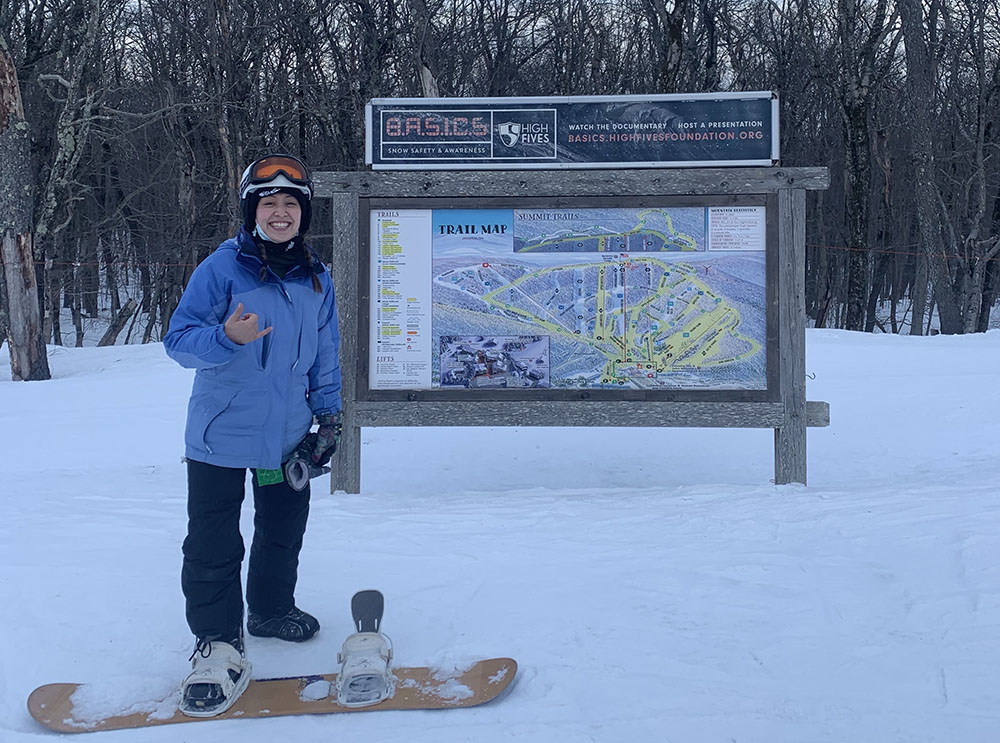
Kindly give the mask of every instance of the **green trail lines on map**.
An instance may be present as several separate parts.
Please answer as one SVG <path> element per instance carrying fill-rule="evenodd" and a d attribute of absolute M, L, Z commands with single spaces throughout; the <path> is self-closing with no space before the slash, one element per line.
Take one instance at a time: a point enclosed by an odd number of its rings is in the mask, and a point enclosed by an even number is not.
<path fill-rule="evenodd" d="M 656 258 L 634 257 L 621 263 L 601 262 L 539 268 L 483 294 L 481 298 L 498 311 L 518 316 L 554 336 L 559 336 L 576 343 L 583 341 L 605 356 L 607 362 L 601 373 L 602 381 L 616 381 L 642 372 L 648 374 L 686 368 L 720 366 L 753 356 L 762 348 L 759 342 L 738 332 L 741 319 L 737 310 L 721 301 L 707 285 L 697 279 L 695 270 L 686 264 L 670 265 Z M 598 270 L 593 331 L 588 335 L 552 320 L 553 313 L 520 286 L 525 282 L 563 271 L 581 271 L 587 269 Z M 655 288 L 648 286 L 646 297 L 630 306 L 627 302 L 626 281 L 627 272 L 655 266 L 664 271 Z M 654 304 L 676 296 L 689 297 L 679 314 L 673 317 L 674 327 L 664 326 L 652 332 L 639 332 L 639 327 L 644 317 L 652 327 L 663 320 L 649 313 Z M 744 352 L 724 358 L 717 358 L 721 342 L 727 333 L 749 346 Z M 578 304 L 574 300 L 564 312 L 573 312 L 574 318 L 581 319 Z M 490 276 L 507 280 L 494 266 L 489 266 Z M 528 308 L 514 305 L 514 292 Z M 699 300 L 710 305 L 710 309 L 699 309 L 696 305 Z M 620 300 L 615 294 L 616 288 L 621 290 Z M 688 285 L 680 292 L 680 285 Z"/>
<path fill-rule="evenodd" d="M 553 246 L 571 243 L 580 245 L 584 242 L 597 239 L 596 251 L 588 249 L 584 252 L 621 252 L 627 241 L 628 236 L 640 234 L 654 236 L 660 239 L 664 245 L 678 244 L 681 251 L 697 251 L 695 238 L 674 229 L 672 216 L 666 211 L 659 209 L 646 209 L 638 213 L 640 221 L 636 226 L 625 232 L 609 230 L 598 234 L 589 233 L 563 236 L 551 239 L 544 239 L 538 244 L 524 246 L 517 252 L 529 252 L 547 249 L 546 252 L 561 252 L 558 248 L 551 250 Z M 666 220 L 669 237 L 658 230 L 645 229 L 647 215 L 660 215 Z M 608 248 L 608 240 L 621 237 L 621 243 Z M 596 224 L 595 229 L 605 229 Z"/>

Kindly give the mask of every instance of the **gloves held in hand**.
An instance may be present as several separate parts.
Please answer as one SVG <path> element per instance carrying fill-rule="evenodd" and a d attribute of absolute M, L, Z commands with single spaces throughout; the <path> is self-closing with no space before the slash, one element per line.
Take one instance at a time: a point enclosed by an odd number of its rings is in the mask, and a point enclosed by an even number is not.
<path fill-rule="evenodd" d="M 341 412 L 320 414 L 316 416 L 316 421 L 319 425 L 317 431 L 307 434 L 298 448 L 312 464 L 322 466 L 329 462 L 335 450 L 342 431 L 342 419 Z"/>

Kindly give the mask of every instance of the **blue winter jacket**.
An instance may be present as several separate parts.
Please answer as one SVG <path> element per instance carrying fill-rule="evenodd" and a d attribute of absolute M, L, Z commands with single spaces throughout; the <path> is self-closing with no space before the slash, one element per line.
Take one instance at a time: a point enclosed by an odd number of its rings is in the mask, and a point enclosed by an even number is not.
<path fill-rule="evenodd" d="M 185 457 L 218 466 L 277 469 L 307 433 L 316 414 L 341 410 L 338 319 L 332 279 L 317 257 L 314 264 L 323 292 L 314 292 L 310 272 L 299 264 L 290 268 L 283 281 L 268 267 L 264 282 L 259 277 L 262 264 L 255 241 L 245 230 L 223 243 L 196 268 L 171 319 L 164 343 L 167 354 L 184 367 L 197 369 L 188 408 L 185 438 Z M 274 329 L 262 338 L 241 346 L 225 336 L 224 323 L 241 301 L 246 313 L 257 313 L 261 330 L 271 325 Z"/>

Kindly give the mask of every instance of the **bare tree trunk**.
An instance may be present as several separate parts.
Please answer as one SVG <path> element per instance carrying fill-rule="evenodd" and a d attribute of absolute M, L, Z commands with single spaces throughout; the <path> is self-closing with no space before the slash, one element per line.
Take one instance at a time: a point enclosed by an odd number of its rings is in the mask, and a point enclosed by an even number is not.
<path fill-rule="evenodd" d="M 122 309 L 114 319 L 107 330 L 98 343 L 98 347 L 102 347 L 114 345 L 118 336 L 124 328 L 137 307 L 137 302 L 130 298 Z"/>
<path fill-rule="evenodd" d="M 865 325 L 865 302 L 868 291 L 870 255 L 869 237 L 871 185 L 871 145 L 867 119 L 869 98 L 861 101 L 853 101 L 845 105 L 846 173 L 847 182 L 846 189 L 848 232 L 848 247 L 847 306 L 846 329 L 858 331 L 863 330 Z"/>
<path fill-rule="evenodd" d="M 111 246 L 111 240 L 105 239 L 102 243 L 99 253 L 103 258 L 104 264 L 104 273 L 105 281 L 110 300 L 110 310 L 112 315 L 117 314 L 121 307 L 121 299 L 118 284 L 118 273 L 115 265 L 116 261 L 114 250 Z"/>
<path fill-rule="evenodd" d="M 160 333 L 157 340 L 161 340 L 166 334 L 169 328 L 169 322 L 173 311 L 178 305 L 180 296 L 183 291 L 183 284 L 173 279 L 178 278 L 173 270 L 166 271 L 164 290 L 160 293 L 160 305 L 159 309 L 160 319 Z"/>
<path fill-rule="evenodd" d="M 967 272 L 966 295 L 962 304 L 965 318 L 963 333 L 975 332 L 980 323 L 980 315 L 983 308 L 991 259 L 1000 254 L 1000 240 L 995 236 L 989 239 L 988 195 L 990 191 L 987 175 L 987 165 L 991 157 L 986 154 L 997 147 L 993 135 L 996 114 L 993 102 L 1000 91 L 1000 65 L 995 60 L 995 43 L 987 44 L 988 28 L 986 22 L 985 3 L 969 4 L 974 15 L 970 20 L 970 28 L 973 32 L 971 42 L 976 77 L 977 99 L 974 109 L 976 114 L 969 132 L 973 147 L 971 205 L 968 231 L 964 238 L 964 257 L 971 267 Z M 986 67 L 990 58 L 994 58 L 992 76 L 987 74 Z"/>
<path fill-rule="evenodd" d="M 846 214 L 848 229 L 847 330 L 864 330 L 871 258 L 870 233 L 872 182 L 871 162 L 874 156 L 871 137 L 870 120 L 882 74 L 879 62 L 888 52 L 882 47 L 893 33 L 894 19 L 885 0 L 869 3 L 852 0 L 839 0 L 837 4 L 836 25 L 839 42 L 841 79 L 838 92 L 844 121 Z M 892 40 L 890 49 L 896 44 Z"/>
<path fill-rule="evenodd" d="M 47 264 L 40 284 L 46 288 L 44 295 L 47 299 L 47 302 L 40 300 L 40 306 L 44 312 L 43 323 L 43 335 L 46 340 L 51 339 L 52 344 L 59 346 L 64 345 L 61 326 L 61 316 L 64 280 L 68 268 L 64 265 L 55 266 L 50 259 Z"/>
<path fill-rule="evenodd" d="M 84 307 L 83 291 L 84 293 L 83 272 L 84 268 L 81 262 L 81 246 L 79 240 L 74 240 L 71 262 L 60 272 L 63 279 L 62 292 L 56 293 L 56 298 L 62 297 L 62 307 L 70 310 L 75 333 L 75 347 L 84 347 L 84 330 L 83 323 Z M 58 249 L 59 243 L 63 242 L 62 237 L 65 233 L 60 233 L 55 236 L 57 248 L 56 252 L 62 254 L 68 251 Z M 54 301 L 52 307 L 57 307 L 59 303 Z M 61 315 L 56 313 L 53 318 L 57 318 Z M 60 327 L 58 323 L 54 327 Z"/>
<path fill-rule="evenodd" d="M 968 293 L 968 306 L 966 310 L 965 333 L 977 332 L 979 328 L 984 326 L 988 329 L 988 320 L 991 304 L 995 299 L 992 288 L 987 286 L 991 265 L 1000 254 L 1000 237 L 996 237 L 987 243 L 991 246 L 981 257 L 975 260 L 972 277 L 969 282 L 970 286 Z M 985 322 L 980 318 L 984 313 L 986 317 Z"/>
<path fill-rule="evenodd" d="M 13 380 L 45 380 L 51 377 L 41 330 L 41 319 L 38 307 L 38 294 L 33 269 L 32 236 L 30 231 L 15 235 L 6 230 L 2 238 L 2 252 L 5 271 L 9 318 L 8 335 L 12 376 Z"/>
<path fill-rule="evenodd" d="M 116 254 L 115 247 L 126 241 L 118 239 L 121 233 L 117 230 L 103 236 L 100 240 L 100 248 L 97 252 L 99 261 L 103 261 L 104 276 L 110 300 L 110 310 L 112 315 L 116 315 L 122 306 L 118 284 L 118 276 L 117 263 L 123 253 Z M 105 161 L 102 165 L 103 197 L 102 202 L 107 209 L 114 203 L 114 190 L 111 184 L 110 171 L 113 154 L 106 139 L 101 145 L 101 151 Z"/>
<path fill-rule="evenodd" d="M 154 286 L 154 281 L 150 267 L 148 262 L 150 258 L 150 250 L 145 251 L 144 260 L 137 267 L 139 272 L 142 291 L 142 297 L 140 303 L 140 313 L 151 314 L 154 302 L 153 296 Z"/>
<path fill-rule="evenodd" d="M 216 100 L 214 108 L 216 113 L 216 126 L 225 166 L 227 188 L 226 192 L 231 214 L 238 215 L 238 195 L 240 174 L 234 156 L 235 152 L 230 131 L 228 105 L 229 95 L 225 87 L 227 69 L 223 69 L 224 63 L 222 56 L 222 49 L 228 50 L 231 45 L 231 26 L 226 2 L 215 0 L 212 6 L 221 42 L 221 49 L 213 46 L 211 50 Z M 234 228 L 240 223 L 238 216 Z"/>
<path fill-rule="evenodd" d="M 706 92 L 719 90 L 721 77 L 718 59 L 718 36 L 716 18 L 717 9 L 707 0 L 701 0 L 700 7 L 705 36 L 704 82 L 702 88 Z"/>
<path fill-rule="evenodd" d="M 32 186 L 34 182 L 29 160 L 29 128 L 25 118 L 16 71 L 4 36 L 0 33 L 0 160 L 3 164 L 0 175 L 0 252 L 4 268 L 8 301 L 8 336 L 12 376 L 13 380 L 45 380 L 51 378 L 42 331 L 37 284 L 34 268 L 33 235 L 31 230 Z"/>
<path fill-rule="evenodd" d="M 418 72 L 423 97 L 435 98 L 440 97 L 440 91 L 437 76 L 433 70 L 435 56 L 433 52 L 434 44 L 432 23 L 426 0 L 409 0 L 410 11 L 413 16 L 414 32 L 414 57 Z"/>
<path fill-rule="evenodd" d="M 75 178 L 93 122 L 93 113 L 96 106 L 96 93 L 91 90 L 85 91 L 84 77 L 97 44 L 97 33 L 100 27 L 99 0 L 87 0 L 87 29 L 71 79 L 68 81 L 58 76 L 49 76 L 63 88 L 65 101 L 59 114 L 54 135 L 54 152 L 44 190 L 41 196 L 35 231 L 38 239 L 47 240 L 67 227 L 72 219 L 75 202 L 79 200 Z"/>
<path fill-rule="evenodd" d="M 71 310 L 74 327 L 76 332 L 75 347 L 83 347 L 85 334 L 83 325 L 82 298 L 75 290 L 71 297 Z M 79 278 L 77 278 L 73 281 L 78 285 Z"/>
<path fill-rule="evenodd" d="M 900 330 L 900 325 L 898 317 L 898 307 L 900 302 L 901 270 L 903 263 L 898 260 L 894 260 L 890 288 L 890 310 L 891 332 L 894 334 L 898 334 Z"/>
<path fill-rule="evenodd" d="M 659 59 L 656 84 L 658 93 L 677 93 L 684 48 L 684 23 L 687 13 L 687 0 L 675 0 L 668 5 L 667 0 L 644 0 L 645 9 L 651 25 Z"/>
<path fill-rule="evenodd" d="M 807 285 L 812 289 L 809 293 L 810 305 L 808 312 L 814 321 L 814 327 L 821 328 L 825 326 L 826 318 L 832 298 L 829 277 L 829 261 L 827 248 L 821 246 L 811 251 L 812 259 L 808 263 Z"/>
<path fill-rule="evenodd" d="M 868 298 L 867 309 L 867 316 L 865 322 L 865 332 L 873 332 L 878 321 L 877 314 L 878 301 L 884 289 L 888 266 L 888 256 L 883 253 L 878 258 L 875 265 Z"/>
<path fill-rule="evenodd" d="M 160 305 L 161 287 L 161 282 L 158 278 L 156 282 L 155 292 L 151 295 L 147 318 L 147 324 L 144 330 L 141 343 L 145 344 L 151 341 L 153 332 L 157 321 L 157 311 Z"/>
<path fill-rule="evenodd" d="M 124 343 L 129 345 L 132 341 L 133 335 L 139 319 L 142 313 L 134 312 L 125 337 Z M 131 302 L 136 300 L 130 299 Z"/>
<path fill-rule="evenodd" d="M 924 33 L 923 9 L 920 0 L 899 0 L 898 4 L 905 41 L 905 52 L 912 132 L 912 154 L 915 165 L 915 191 L 918 241 L 921 253 L 926 256 L 933 281 L 933 293 L 939 312 L 941 331 L 945 333 L 959 333 L 962 329 L 961 306 L 956 301 L 955 285 L 960 283 L 962 270 L 953 246 L 946 244 L 942 236 L 949 220 L 941 207 L 941 195 L 935 182 L 935 161 L 933 145 L 932 121 L 927 109 L 933 108 L 934 90 L 929 52 Z"/>
<path fill-rule="evenodd" d="M 928 282 L 927 258 L 922 254 L 916 257 L 917 267 L 911 288 L 912 312 L 910 330 L 910 335 L 923 335 L 924 314 L 926 310 Z"/>
<path fill-rule="evenodd" d="M 982 300 L 976 332 L 986 332 L 989 328 L 990 315 L 993 307 L 996 303 L 1000 289 L 1000 257 L 996 257 L 989 261 L 984 282 L 984 286 Z"/>
<path fill-rule="evenodd" d="M 4 268 L 4 263 L 0 259 L 0 346 L 2 346 L 3 342 L 8 336 L 8 331 L 9 327 L 7 311 L 8 304 L 7 301 L 6 282 Z"/>
<path fill-rule="evenodd" d="M 99 240 L 96 227 L 96 216 L 89 216 L 90 226 L 83 240 L 83 248 L 80 263 L 80 269 L 77 279 L 77 284 L 81 293 L 80 303 L 85 314 L 93 319 L 99 315 L 100 283 L 100 269 L 98 257 L 98 248 Z"/>

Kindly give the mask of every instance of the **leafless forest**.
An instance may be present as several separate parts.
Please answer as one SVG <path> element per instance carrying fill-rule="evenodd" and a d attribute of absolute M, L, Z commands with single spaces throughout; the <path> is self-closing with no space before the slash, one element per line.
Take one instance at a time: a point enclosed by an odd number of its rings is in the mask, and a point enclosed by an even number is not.
<path fill-rule="evenodd" d="M 317 170 L 363 169 L 363 106 L 371 97 L 615 94 L 774 90 L 781 94 L 782 165 L 829 167 L 832 188 L 809 197 L 807 311 L 812 325 L 865 331 L 966 333 L 986 330 L 1000 290 L 1000 2 L 996 0 L 248 0 L 0 0 L 0 231 L 4 236 L 0 330 L 30 350 L 19 362 L 23 379 L 45 377 L 44 343 L 80 344 L 88 318 L 116 319 L 104 342 L 159 340 L 192 267 L 235 228 L 237 178 L 245 162 L 272 148 L 299 153 Z M 314 246 L 328 250 L 322 210 L 314 221 Z M 53 318 L 71 312 L 77 330 L 67 334 Z"/>

